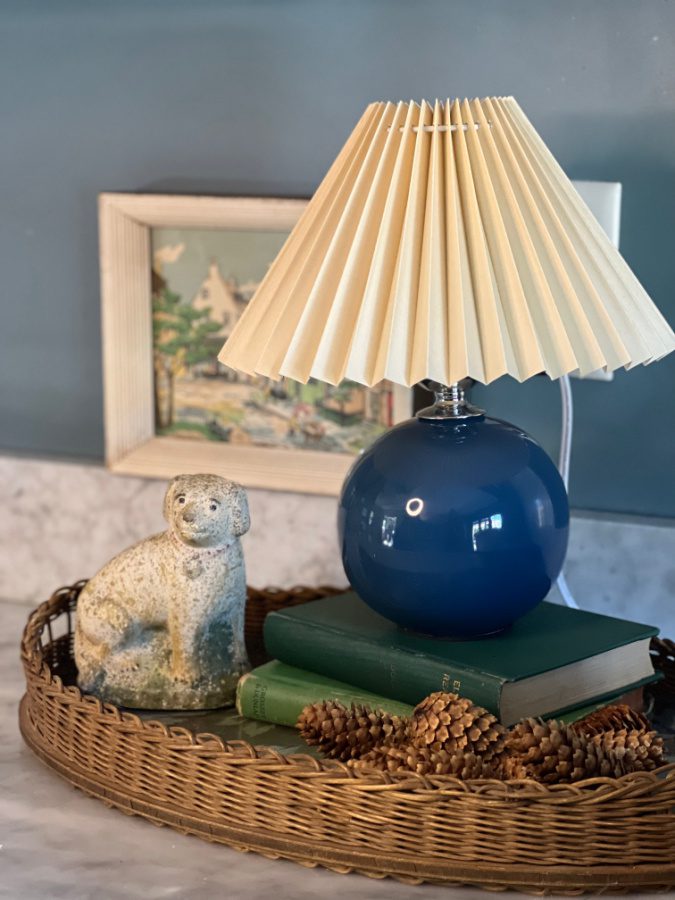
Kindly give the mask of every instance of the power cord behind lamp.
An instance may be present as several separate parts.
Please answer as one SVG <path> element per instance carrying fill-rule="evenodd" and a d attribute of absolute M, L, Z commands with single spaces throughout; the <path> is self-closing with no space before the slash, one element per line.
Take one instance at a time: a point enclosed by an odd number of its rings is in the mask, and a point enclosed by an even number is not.
<path fill-rule="evenodd" d="M 569 376 L 565 375 L 559 378 L 562 410 L 562 422 L 560 446 L 558 467 L 566 489 L 568 491 L 573 427 L 573 403 L 571 386 Z M 571 592 L 562 570 L 557 579 L 558 589 L 565 604 L 569 607 L 576 609 L 580 608 Z"/>

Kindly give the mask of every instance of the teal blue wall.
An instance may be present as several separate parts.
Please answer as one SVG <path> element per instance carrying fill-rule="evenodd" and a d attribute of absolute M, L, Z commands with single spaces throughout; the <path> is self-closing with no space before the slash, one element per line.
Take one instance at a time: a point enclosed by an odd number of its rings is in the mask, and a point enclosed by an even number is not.
<path fill-rule="evenodd" d="M 671 323 L 675 318 L 675 3 L 661 0 L 400 0 L 247 0 L 110 0 L 106 2 L 63 0 L 0 2 L 0 447 L 10 451 L 100 459 L 103 445 L 98 294 L 96 195 L 103 190 L 307 196 L 312 192 L 367 102 L 374 99 L 514 94 L 572 178 L 622 181 L 624 190 L 622 250 Z M 577 418 L 571 500 L 578 507 L 675 516 L 675 413 L 675 358 L 620 377 L 612 384 L 576 384 Z M 553 449 L 558 436 L 557 386 L 538 379 L 525 386 L 496 384 L 480 398 L 491 410 L 520 422 Z"/>

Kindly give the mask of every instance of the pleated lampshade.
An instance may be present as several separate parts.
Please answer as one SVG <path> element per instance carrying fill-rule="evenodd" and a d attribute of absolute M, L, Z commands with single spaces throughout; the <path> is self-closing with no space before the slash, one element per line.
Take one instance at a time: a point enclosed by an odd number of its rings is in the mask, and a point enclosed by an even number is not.
<path fill-rule="evenodd" d="M 384 379 L 408 386 L 426 378 L 449 385 L 468 376 L 486 384 L 507 373 L 520 381 L 545 371 L 552 379 L 572 372 L 587 373 L 652 362 L 675 349 L 675 335 L 571 184 L 515 100 L 510 97 L 429 103 L 374 103 L 369 105 L 254 295 L 218 358 L 227 366 L 277 379 L 283 375 L 305 383 L 310 377 L 334 384 L 346 378 L 370 386 Z"/>

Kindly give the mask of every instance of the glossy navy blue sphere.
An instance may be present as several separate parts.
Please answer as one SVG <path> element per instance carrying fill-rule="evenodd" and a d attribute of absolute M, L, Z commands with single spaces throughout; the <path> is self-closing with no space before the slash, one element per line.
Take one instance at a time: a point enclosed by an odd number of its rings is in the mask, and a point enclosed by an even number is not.
<path fill-rule="evenodd" d="M 561 570 L 568 542 L 569 510 L 566 491 L 559 472 L 547 454 L 529 435 L 511 424 L 483 416 L 473 418 L 436 420 L 412 419 L 388 431 L 357 459 L 346 479 L 339 502 L 339 531 L 344 569 L 353 588 L 370 607 L 405 628 L 435 636 L 471 637 L 499 632 L 533 608 L 546 596 Z"/>

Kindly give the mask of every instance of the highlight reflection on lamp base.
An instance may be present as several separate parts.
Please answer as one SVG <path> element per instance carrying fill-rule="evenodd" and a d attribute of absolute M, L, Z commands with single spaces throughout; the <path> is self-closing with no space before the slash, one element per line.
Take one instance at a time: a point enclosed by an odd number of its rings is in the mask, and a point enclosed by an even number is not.
<path fill-rule="evenodd" d="M 544 599 L 562 568 L 568 541 L 569 510 L 565 488 L 554 463 L 531 437 L 515 426 L 482 415 L 463 420 L 410 419 L 385 434 L 358 458 L 347 477 L 339 502 L 339 532 L 344 566 L 351 585 L 368 605 L 402 627 L 427 635 L 464 638 L 488 635 L 502 631 Z"/>

